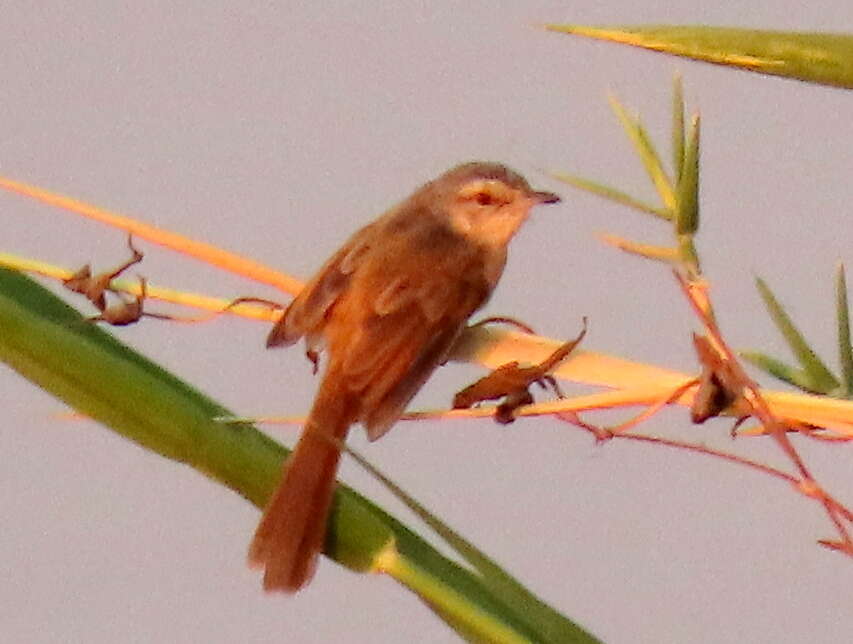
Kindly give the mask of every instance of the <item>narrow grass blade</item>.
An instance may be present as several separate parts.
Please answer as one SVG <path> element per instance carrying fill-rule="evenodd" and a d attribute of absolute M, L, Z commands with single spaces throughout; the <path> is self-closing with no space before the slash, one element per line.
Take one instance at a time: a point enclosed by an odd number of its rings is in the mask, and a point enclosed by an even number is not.
<path fill-rule="evenodd" d="M 815 393 L 825 394 L 829 392 L 815 389 L 813 381 L 804 371 L 765 354 L 760 352 L 748 351 L 737 352 L 743 359 L 776 378 L 794 386 Z"/>
<path fill-rule="evenodd" d="M 160 287 L 147 281 L 145 296 L 147 300 L 157 300 L 212 312 L 240 316 L 245 318 L 271 322 L 278 318 L 279 313 L 266 306 L 246 302 L 231 306 L 233 300 L 222 299 L 200 294 Z M 66 268 L 28 258 L 0 252 L 0 266 L 23 272 L 44 276 L 59 281 L 69 279 L 76 271 Z M 142 295 L 141 285 L 138 279 L 115 279 L 109 284 L 111 289 L 135 295 Z"/>
<path fill-rule="evenodd" d="M 672 213 L 664 209 L 653 206 L 616 189 L 578 176 L 560 172 L 551 172 L 550 175 L 555 179 L 585 191 L 605 198 L 609 200 L 652 215 L 664 220 L 671 221 L 673 217 Z"/>
<path fill-rule="evenodd" d="M 684 152 L 683 170 L 677 187 L 676 228 L 676 233 L 680 235 L 689 234 L 695 234 L 699 226 L 699 177 L 700 121 L 698 115 L 692 119 L 686 148 Z"/>
<path fill-rule="evenodd" d="M 547 26 L 548 30 L 625 44 L 721 65 L 762 73 L 844 88 L 853 89 L 853 35 L 838 33 L 820 33 L 773 31 L 694 25 L 664 25 L 599 27 L 555 24 Z"/>
<path fill-rule="evenodd" d="M 347 452 L 366 470 L 384 485 L 413 512 L 440 536 L 481 575 L 484 584 L 494 595 L 497 600 L 509 606 L 524 607 L 516 617 L 527 623 L 531 633 L 535 633 L 537 641 L 560 642 L 597 642 L 595 638 L 567 619 L 535 596 L 485 554 L 443 522 L 354 450 L 347 448 Z"/>
<path fill-rule="evenodd" d="M 639 243 L 631 240 L 607 233 L 598 235 L 604 242 L 626 252 L 645 258 L 672 264 L 679 261 L 679 254 L 677 250 L 671 247 Z"/>
<path fill-rule="evenodd" d="M 188 256 L 196 258 L 209 264 L 256 281 L 272 285 L 295 296 L 304 285 L 300 280 L 263 265 L 254 260 L 231 252 L 146 223 L 112 211 L 89 204 L 79 200 L 35 186 L 0 176 L 0 189 L 7 190 L 91 219 L 122 230 Z"/>
<path fill-rule="evenodd" d="M 610 101 L 611 107 L 634 145 L 637 152 L 640 157 L 648 175 L 656 189 L 665 207 L 671 211 L 675 209 L 675 194 L 672 181 L 667 174 L 651 140 L 639 120 L 628 113 L 626 109 L 616 98 L 611 96 Z"/>
<path fill-rule="evenodd" d="M 838 332 L 839 358 L 842 382 L 841 387 L 841 394 L 847 398 L 853 397 L 853 350 L 851 346 L 848 298 L 844 265 L 840 264 L 838 268 L 836 287 L 837 316 Z"/>
<path fill-rule="evenodd" d="M 250 426 L 225 426 L 212 420 L 216 416 L 231 415 L 228 410 L 125 346 L 100 328 L 86 321 L 73 309 L 42 287 L 16 272 L 0 268 L 0 357 L 22 375 L 84 414 L 108 426 L 128 438 L 166 457 L 196 467 L 210 477 L 237 491 L 257 505 L 264 504 L 270 483 L 276 478 L 285 450 Z M 144 407 L 140 407 L 139 400 L 151 401 Z"/>
<path fill-rule="evenodd" d="M 757 286 L 768 312 L 804 371 L 807 384 L 804 388 L 813 391 L 824 393 L 831 392 L 839 386 L 839 382 L 811 348 L 766 284 L 761 278 L 756 278 Z"/>
<path fill-rule="evenodd" d="M 683 93 L 683 86 L 680 74 L 676 74 L 673 85 L 673 112 L 672 135 L 672 149 L 674 176 L 676 185 L 680 184 L 683 171 L 684 161 L 685 137 L 685 111 Z"/>

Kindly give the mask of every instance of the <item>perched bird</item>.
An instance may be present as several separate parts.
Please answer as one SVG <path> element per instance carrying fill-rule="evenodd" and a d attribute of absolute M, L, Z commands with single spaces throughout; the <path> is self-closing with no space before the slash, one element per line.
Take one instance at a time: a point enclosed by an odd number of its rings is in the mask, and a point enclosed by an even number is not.
<path fill-rule="evenodd" d="M 429 376 L 445 359 L 470 316 L 487 302 L 504 269 L 508 244 L 535 205 L 559 202 L 558 195 L 533 190 L 522 176 L 498 163 L 472 162 L 455 167 L 416 190 L 411 196 L 354 234 L 321 268 L 284 312 L 267 338 L 267 347 L 290 345 L 305 336 L 309 356 L 327 350 L 328 364 L 298 444 L 284 466 L 281 480 L 266 507 L 249 550 L 249 565 L 264 569 L 264 589 L 294 592 L 310 581 L 323 545 L 343 442 L 352 423 L 362 422 L 371 441 L 379 438 L 391 428 Z"/>

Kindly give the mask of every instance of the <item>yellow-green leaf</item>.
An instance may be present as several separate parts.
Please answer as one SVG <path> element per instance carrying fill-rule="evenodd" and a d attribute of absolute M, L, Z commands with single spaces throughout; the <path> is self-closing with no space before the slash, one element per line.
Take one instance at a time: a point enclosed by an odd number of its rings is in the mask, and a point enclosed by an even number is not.
<path fill-rule="evenodd" d="M 787 364 L 782 361 L 761 352 L 751 351 L 739 351 L 738 355 L 743 359 L 776 378 L 793 386 L 816 393 L 827 393 L 822 391 L 815 391 L 813 387 L 813 383 L 807 374 L 802 370 Z"/>
<path fill-rule="evenodd" d="M 640 243 L 615 235 L 606 233 L 599 236 L 604 242 L 626 252 L 646 258 L 671 264 L 679 261 L 679 254 L 677 250 L 671 247 Z"/>
<path fill-rule="evenodd" d="M 672 213 L 664 209 L 656 207 L 633 197 L 626 193 L 600 183 L 574 175 L 560 172 L 550 172 L 552 177 L 577 188 L 605 198 L 609 200 L 655 216 L 668 221 L 672 219 Z"/>
<path fill-rule="evenodd" d="M 851 348 L 851 341 L 849 317 L 849 310 L 845 270 L 842 263 L 838 268 L 836 287 L 837 321 L 838 327 L 839 360 L 841 368 L 842 383 L 841 388 L 841 394 L 849 399 L 853 394 L 853 348 Z"/>
<path fill-rule="evenodd" d="M 673 94 L 672 148 L 673 167 L 676 186 L 680 183 L 684 164 L 685 132 L 685 111 L 683 93 L 683 86 L 680 75 L 676 74 L 674 81 Z"/>
<path fill-rule="evenodd" d="M 676 234 L 694 234 L 699 228 L 699 155 L 700 133 L 700 121 L 697 114 L 692 121 L 686 148 L 684 153 L 682 170 L 677 186 L 676 215 Z"/>
<path fill-rule="evenodd" d="M 810 346 L 765 282 L 757 277 L 756 283 L 761 296 L 772 319 L 783 336 L 802 367 L 804 375 L 800 386 L 811 391 L 822 393 L 829 393 L 839 386 L 839 382 Z"/>
<path fill-rule="evenodd" d="M 793 32 L 748 29 L 695 25 L 606 26 L 602 27 L 552 24 L 546 27 L 553 31 L 578 35 L 625 44 L 726 66 L 832 86 L 853 89 L 853 35 L 837 33 Z"/>
<path fill-rule="evenodd" d="M 647 132 L 638 118 L 629 114 L 625 107 L 615 98 L 611 96 L 610 103 L 613 110 L 633 144 L 646 170 L 649 177 L 657 190 L 664 205 L 670 211 L 674 209 L 675 203 L 675 192 L 672 180 L 668 176 L 660 158 Z"/>

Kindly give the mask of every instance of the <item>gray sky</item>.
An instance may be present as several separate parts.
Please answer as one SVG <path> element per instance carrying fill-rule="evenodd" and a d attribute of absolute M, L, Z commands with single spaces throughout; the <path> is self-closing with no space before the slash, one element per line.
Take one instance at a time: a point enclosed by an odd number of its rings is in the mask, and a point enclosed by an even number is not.
<path fill-rule="evenodd" d="M 644 196 L 652 194 L 605 100 L 610 91 L 641 112 L 658 141 L 668 141 L 671 77 L 681 70 L 688 100 L 703 116 L 701 252 L 725 333 L 734 346 L 784 352 L 751 282 L 764 275 L 821 351 L 834 355 L 832 278 L 837 260 L 849 261 L 850 94 L 542 32 L 532 26 L 551 20 L 592 24 L 686 22 L 787 29 L 851 31 L 850 2 L 776 2 L 763 9 L 734 2 L 594 3 L 530 2 L 508 9 L 489 2 L 399 2 L 389 9 L 342 2 L 333 10 L 305 3 L 145 3 L 77 2 L 60 7 L 5 2 L 0 30 L 0 173 L 102 205 L 307 277 L 356 228 L 444 169 L 472 157 L 503 161 L 525 173 L 535 185 L 564 194 L 564 205 L 540 210 L 513 244 L 508 270 L 486 312 L 521 317 L 546 336 L 571 337 L 585 314 L 591 320 L 587 348 L 687 371 L 695 368 L 688 337 L 694 322 L 666 270 L 607 249 L 593 238 L 601 230 L 663 243 L 667 231 L 626 210 L 564 188 L 536 171 L 550 166 L 603 179 Z M 833 534 L 823 512 L 776 481 L 713 459 L 617 442 L 597 448 L 587 436 L 556 421 L 541 418 L 502 428 L 486 421 L 401 425 L 373 446 L 357 430 L 352 437 L 373 462 L 544 598 L 608 642 L 837 642 L 853 629 L 849 608 L 853 564 L 813 543 Z M 56 420 L 63 406 L 1 367 L 5 422 L 0 430 L 0 510 L 5 518 L 0 544 L 0 630 L 12 641 L 241 641 L 454 642 L 455 636 L 412 596 L 388 579 L 359 577 L 324 560 L 311 588 L 292 599 L 262 594 L 259 575 L 245 568 L 245 552 L 259 513 L 236 495 L 184 467 L 151 455 L 93 423 Z M 264 351 L 265 326 L 246 321 L 224 320 L 198 327 L 148 322 L 115 332 L 124 340 L 241 414 L 303 413 L 316 385 L 299 350 Z M 125 257 L 122 234 L 2 193 L 2 249 L 72 267 L 91 261 L 108 268 Z M 147 253 L 143 271 L 153 282 L 227 297 L 274 292 L 140 244 Z M 692 427 L 684 410 L 669 411 L 644 430 L 718 445 L 782 466 L 786 463 L 767 440 L 728 441 L 725 422 Z M 821 481 L 848 503 L 852 477 L 844 448 L 797 442 Z M 432 380 L 415 402 L 418 407 L 443 405 L 477 370 L 451 365 Z M 345 463 L 342 477 L 405 518 L 398 504 L 357 468 Z M 287 441 L 295 430 L 275 430 Z"/>

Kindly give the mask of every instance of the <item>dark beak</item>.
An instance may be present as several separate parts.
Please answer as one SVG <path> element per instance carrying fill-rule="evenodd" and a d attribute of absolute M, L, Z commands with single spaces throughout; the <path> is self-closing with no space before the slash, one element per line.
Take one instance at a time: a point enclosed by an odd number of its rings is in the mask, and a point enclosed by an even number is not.
<path fill-rule="evenodd" d="M 550 192 L 543 192 L 532 192 L 530 196 L 538 203 L 543 204 L 551 204 L 560 202 L 561 198 L 557 195 Z"/>

